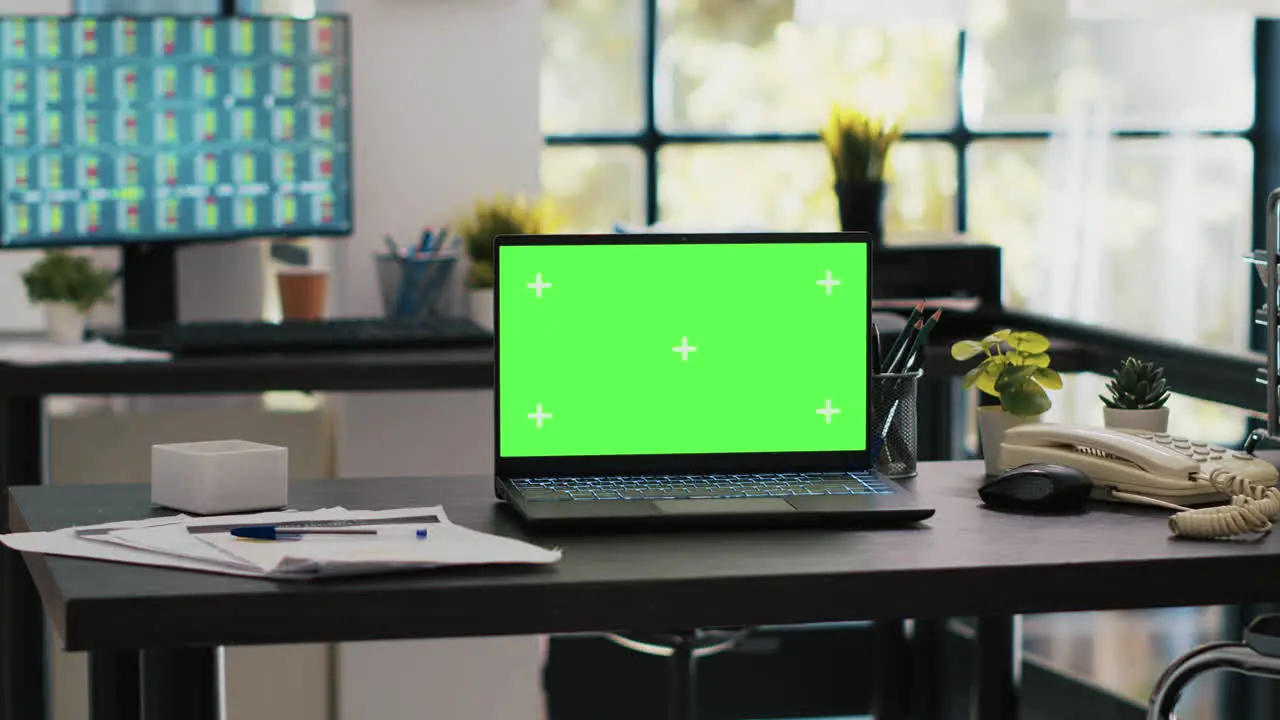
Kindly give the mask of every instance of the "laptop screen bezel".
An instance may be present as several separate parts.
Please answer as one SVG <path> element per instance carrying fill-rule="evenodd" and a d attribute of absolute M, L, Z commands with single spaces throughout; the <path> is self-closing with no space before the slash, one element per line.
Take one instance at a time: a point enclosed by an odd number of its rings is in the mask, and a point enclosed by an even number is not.
<path fill-rule="evenodd" d="M 494 398 L 493 413 L 495 472 L 498 478 L 558 476 L 570 472 L 575 475 L 676 474 L 716 473 L 853 471 L 869 469 L 872 419 L 871 396 L 871 342 L 867 343 L 867 363 L 864 371 L 867 448 L 860 450 L 735 453 L 503 456 L 501 449 L 501 253 L 503 247 L 561 245 L 776 244 L 794 242 L 866 245 L 867 275 L 864 325 L 870 333 L 871 321 L 872 254 L 869 234 L 864 232 L 822 232 L 818 233 L 716 233 L 508 235 L 495 237 L 493 257 L 494 285 Z"/>

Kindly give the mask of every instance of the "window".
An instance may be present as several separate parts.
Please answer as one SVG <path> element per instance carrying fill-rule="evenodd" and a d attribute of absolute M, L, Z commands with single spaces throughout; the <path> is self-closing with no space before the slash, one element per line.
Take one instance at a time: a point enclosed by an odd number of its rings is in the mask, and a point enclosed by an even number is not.
<path fill-rule="evenodd" d="M 671 221 L 687 227 L 820 230 L 838 227 L 831 172 L 816 132 L 835 98 L 867 98 L 902 109 L 908 134 L 892 153 L 886 243 L 965 234 L 1004 247 L 1008 306 L 1172 340 L 1219 348 L 1244 348 L 1248 344 L 1250 275 L 1239 259 L 1251 245 L 1254 99 L 1254 22 L 1233 16 L 1080 21 L 1069 16 L 1066 0 L 972 0 L 973 16 L 966 30 L 927 23 L 887 29 L 801 26 L 792 21 L 792 0 L 549 0 L 544 36 L 542 123 L 548 139 L 542 162 L 544 191 L 561 206 L 570 231 L 608 231 L 613 225 Z M 1237 443 L 1243 435 L 1244 414 L 1179 396 L 1174 417 L 1193 418 L 1199 434 Z M 1100 420 L 1101 378 L 1076 376 L 1056 401 L 1055 419 Z"/>
<path fill-rule="evenodd" d="M 966 30 L 927 24 L 890 29 L 797 27 L 789 0 L 549 0 L 542 73 L 543 189 L 565 211 L 572 231 L 607 231 L 615 223 L 671 222 L 710 229 L 751 226 L 782 230 L 834 230 L 838 224 L 830 170 L 816 131 L 836 97 L 874 98 L 904 108 L 908 134 L 893 152 L 887 243 L 910 242 L 915 234 L 963 234 L 1004 247 L 1007 305 L 1209 348 L 1245 348 L 1248 342 L 1251 270 L 1239 260 L 1251 245 L 1254 150 L 1254 24 L 1250 19 L 1189 17 L 1086 21 L 1069 18 L 1066 0 L 970 0 L 974 14 Z M 1028 617 L 1027 649 L 1140 700 L 1168 661 L 1221 628 L 1217 609 Z M 1244 436 L 1244 413 L 1175 395 L 1170 430 L 1235 444 Z M 1101 424 L 1102 377 L 1075 375 L 1056 397 L 1051 419 Z M 1187 703 L 1188 717 L 1212 717 L 1217 687 L 1206 682 Z M 1118 642 L 1129 652 L 1111 663 Z"/>

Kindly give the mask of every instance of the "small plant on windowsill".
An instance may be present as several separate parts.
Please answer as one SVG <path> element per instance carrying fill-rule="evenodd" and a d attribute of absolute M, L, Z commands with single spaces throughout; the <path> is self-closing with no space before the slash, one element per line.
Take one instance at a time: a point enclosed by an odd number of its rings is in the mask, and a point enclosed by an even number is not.
<path fill-rule="evenodd" d="M 60 249 L 49 251 L 21 275 L 29 300 L 43 307 L 46 320 L 46 330 L 52 340 L 63 343 L 75 343 L 83 340 L 85 317 L 96 305 L 110 301 L 110 291 L 114 279 L 113 274 L 95 266 L 90 258 Z"/>
<path fill-rule="evenodd" d="M 999 405 L 979 408 L 979 429 L 988 475 L 999 471 L 999 447 L 1007 428 L 1036 421 L 1053 406 L 1047 391 L 1059 389 L 1064 385 L 1058 372 L 1050 367 L 1049 340 L 1039 333 L 1002 329 L 979 340 L 962 340 L 952 346 L 951 352 L 953 359 L 963 362 L 982 356 L 980 363 L 965 374 L 962 385 L 967 388 L 975 387 L 980 391 L 999 400 Z"/>
<path fill-rule="evenodd" d="M 1104 424 L 1110 428 L 1124 428 L 1160 432 L 1167 432 L 1169 409 L 1166 404 L 1170 396 L 1170 387 L 1164 376 L 1164 370 L 1153 363 L 1129 356 L 1113 371 L 1111 379 L 1106 386 L 1107 394 L 1099 396 L 1104 404 Z"/>

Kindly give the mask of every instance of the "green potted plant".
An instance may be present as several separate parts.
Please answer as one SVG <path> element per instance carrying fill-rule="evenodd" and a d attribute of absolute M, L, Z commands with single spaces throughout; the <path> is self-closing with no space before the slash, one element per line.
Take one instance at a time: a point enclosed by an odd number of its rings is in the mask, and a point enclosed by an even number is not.
<path fill-rule="evenodd" d="M 473 321 L 487 328 L 493 328 L 493 288 L 494 284 L 493 243 L 495 237 L 502 235 L 520 235 L 543 234 L 551 231 L 553 211 L 546 201 L 531 202 L 523 196 L 510 197 L 499 195 L 492 199 L 477 201 L 467 214 L 455 225 L 456 232 L 464 240 L 469 262 L 467 277 L 470 314 Z"/>
<path fill-rule="evenodd" d="M 1052 407 L 1052 403 L 1047 391 L 1062 388 L 1062 380 L 1058 372 L 1050 367 L 1049 340 L 1036 332 L 1002 329 L 979 340 L 962 340 L 952 345 L 951 354 L 954 359 L 962 362 L 981 357 L 981 361 L 964 375 L 963 384 L 966 388 L 976 387 L 980 391 L 999 400 L 998 404 L 979 408 L 979 430 L 987 474 L 999 472 L 999 451 L 1006 429 L 1017 425 L 1039 421 L 1041 415 Z"/>
<path fill-rule="evenodd" d="M 1165 405 L 1170 396 L 1170 388 L 1164 376 L 1164 370 L 1153 363 L 1129 356 L 1113 371 L 1111 379 L 1106 386 L 1107 394 L 1099 396 L 1104 404 L 1104 423 L 1106 427 L 1146 430 L 1153 432 L 1167 432 L 1169 408 Z"/>
<path fill-rule="evenodd" d="M 86 315 L 99 303 L 109 301 L 113 277 L 111 273 L 95 266 L 90 258 L 59 249 L 48 252 L 21 275 L 29 300 L 44 307 L 47 334 L 53 341 L 61 343 L 77 343 L 83 340 Z"/>
<path fill-rule="evenodd" d="M 820 134 L 829 154 L 834 172 L 841 227 L 845 231 L 865 231 L 870 233 L 877 244 L 883 240 L 883 218 L 886 183 L 885 179 L 888 155 L 892 146 L 902 136 L 902 129 L 896 121 L 874 116 L 860 109 L 836 103 Z"/>

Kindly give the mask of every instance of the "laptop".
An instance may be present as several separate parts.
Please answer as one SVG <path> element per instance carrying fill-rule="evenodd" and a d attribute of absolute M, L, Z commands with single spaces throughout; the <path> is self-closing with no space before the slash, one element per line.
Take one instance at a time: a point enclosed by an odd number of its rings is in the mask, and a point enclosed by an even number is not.
<path fill-rule="evenodd" d="M 935 510 L 921 505 L 912 493 L 873 471 L 869 393 L 870 247 L 866 233 L 725 234 L 502 236 L 495 239 L 495 492 L 531 524 L 779 524 L 836 521 L 907 523 L 929 518 Z"/>

